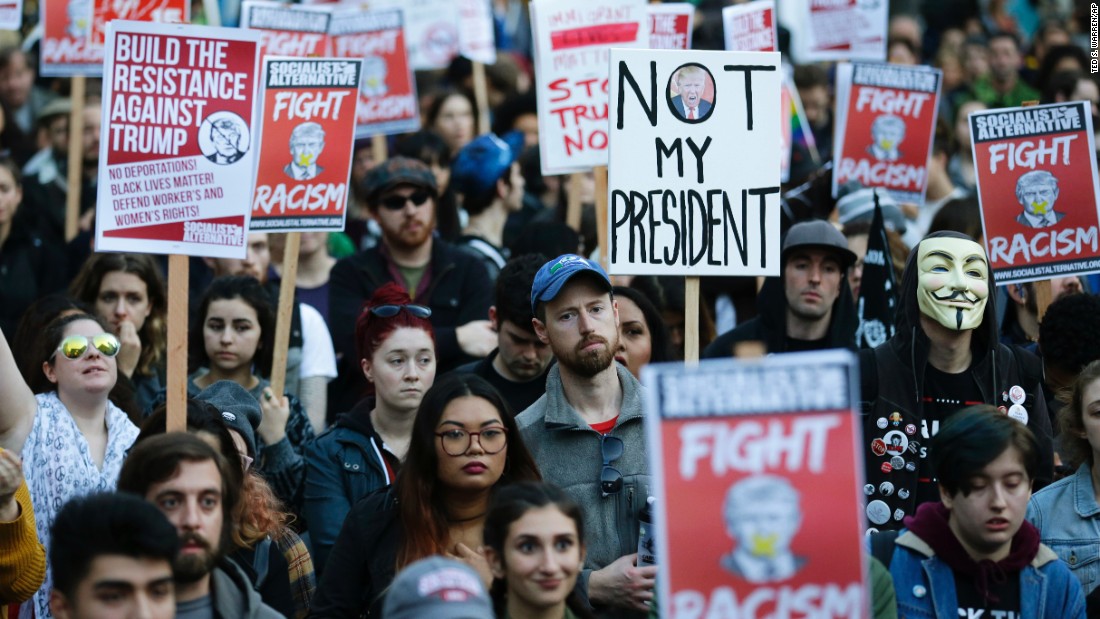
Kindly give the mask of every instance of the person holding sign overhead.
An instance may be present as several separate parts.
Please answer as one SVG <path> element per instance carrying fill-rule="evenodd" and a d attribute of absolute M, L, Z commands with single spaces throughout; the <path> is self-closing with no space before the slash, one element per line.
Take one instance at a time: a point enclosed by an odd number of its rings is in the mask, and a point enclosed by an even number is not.
<path fill-rule="evenodd" d="M 515 419 L 546 481 L 559 485 L 582 509 L 586 523 L 587 553 L 581 582 L 595 608 L 615 614 L 628 611 L 649 612 L 657 570 L 656 566 L 635 566 L 639 529 L 637 518 L 651 493 L 643 420 L 643 393 L 639 382 L 613 358 L 619 349 L 619 319 L 610 281 L 604 270 L 595 262 L 568 253 L 545 263 L 536 275 L 530 295 L 536 335 L 550 347 L 559 363 L 551 368 L 546 381 L 546 394 Z"/>
<path fill-rule="evenodd" d="M 856 316 L 847 278 L 847 270 L 856 260 L 843 234 L 827 221 L 811 220 L 792 225 L 784 239 L 781 256 L 783 278 L 767 278 L 758 296 L 759 315 L 715 339 L 703 352 L 703 358 L 721 358 L 730 356 L 738 343 L 748 341 L 762 341 L 769 353 L 791 352 L 835 348 L 851 348 L 855 347 Z"/>

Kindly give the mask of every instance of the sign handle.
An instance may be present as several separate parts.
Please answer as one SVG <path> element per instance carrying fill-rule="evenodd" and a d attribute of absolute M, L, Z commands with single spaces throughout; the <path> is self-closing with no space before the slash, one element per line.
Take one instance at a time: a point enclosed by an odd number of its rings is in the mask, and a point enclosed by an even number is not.
<path fill-rule="evenodd" d="M 203 12 L 206 20 L 206 24 L 210 26 L 219 27 L 222 25 L 221 20 L 220 6 L 218 0 L 202 0 Z"/>
<path fill-rule="evenodd" d="M 608 253 L 610 247 L 608 231 L 607 211 L 608 207 L 607 198 L 607 188 L 608 170 L 606 166 L 596 166 L 594 170 L 595 186 L 595 199 L 597 234 L 597 241 L 600 251 L 600 261 L 605 270 L 608 268 L 610 257 Z"/>
<path fill-rule="evenodd" d="M 380 165 L 388 159 L 388 145 L 385 135 L 378 134 L 371 137 L 371 142 L 373 165 Z"/>
<path fill-rule="evenodd" d="M 65 228 L 65 240 L 70 241 L 77 236 L 79 224 L 83 167 L 83 149 L 79 145 L 83 144 L 84 121 L 83 115 L 86 99 L 86 78 L 81 75 L 72 77 L 71 92 L 71 109 L 69 119 L 69 138 L 67 184 Z"/>
<path fill-rule="evenodd" d="M 472 77 L 475 101 L 478 109 L 478 135 L 484 134 L 490 132 L 490 120 L 487 81 L 484 64 L 477 61 L 472 61 Z"/>
<path fill-rule="evenodd" d="M 566 224 L 571 228 L 580 233 L 581 229 L 582 213 L 583 206 L 581 200 L 581 195 L 582 185 L 584 181 L 583 173 L 574 173 L 569 176 L 569 184 L 567 194 Z M 586 253 L 592 248 L 585 248 Z"/>
<path fill-rule="evenodd" d="M 186 255 L 168 255 L 168 285 L 167 374 L 166 396 L 167 409 L 166 432 L 186 431 L 186 413 L 188 354 L 189 259 Z"/>
<path fill-rule="evenodd" d="M 684 338 L 684 358 L 686 366 L 694 366 L 698 364 L 699 358 L 699 314 L 700 280 L 699 276 L 686 276 L 685 281 L 685 296 L 684 311 L 685 315 Z"/>
<path fill-rule="evenodd" d="M 288 342 L 292 318 L 300 244 L 300 232 L 291 232 L 287 234 L 283 258 L 282 278 L 280 286 L 276 327 L 275 332 L 272 369 L 270 381 L 272 391 L 281 398 L 285 391 Z"/>

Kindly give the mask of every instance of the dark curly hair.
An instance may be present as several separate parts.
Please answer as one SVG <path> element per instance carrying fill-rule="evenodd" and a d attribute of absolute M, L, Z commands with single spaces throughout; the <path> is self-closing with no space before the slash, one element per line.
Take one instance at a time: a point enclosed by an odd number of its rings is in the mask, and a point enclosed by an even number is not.
<path fill-rule="evenodd" d="M 1090 294 L 1072 294 L 1059 299 L 1050 304 L 1039 326 L 1039 348 L 1046 364 L 1061 369 L 1070 374 L 1075 374 L 1091 362 L 1100 359 L 1100 297 Z"/>

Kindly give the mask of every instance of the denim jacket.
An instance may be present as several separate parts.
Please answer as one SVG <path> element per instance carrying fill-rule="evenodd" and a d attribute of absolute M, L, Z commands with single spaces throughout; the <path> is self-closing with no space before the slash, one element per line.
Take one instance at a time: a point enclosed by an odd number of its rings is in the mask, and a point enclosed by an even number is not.
<path fill-rule="evenodd" d="M 953 619 L 958 617 L 958 605 L 954 574 L 951 568 L 937 557 L 929 545 L 911 531 L 903 530 L 896 541 L 897 547 L 890 566 L 898 601 L 898 618 L 905 619 L 932 617 Z M 1020 572 L 1020 617 L 1028 619 L 1085 619 L 1085 599 L 1080 586 L 1050 548 L 1042 545 L 1032 563 Z"/>
<path fill-rule="evenodd" d="M 1082 585 L 1086 596 L 1100 584 L 1100 509 L 1094 493 L 1089 465 L 1085 463 L 1080 466 L 1075 474 L 1059 481 L 1035 493 L 1028 504 L 1027 519 L 1040 531 L 1041 541 L 1052 549 L 1062 561 L 1066 563 Z"/>

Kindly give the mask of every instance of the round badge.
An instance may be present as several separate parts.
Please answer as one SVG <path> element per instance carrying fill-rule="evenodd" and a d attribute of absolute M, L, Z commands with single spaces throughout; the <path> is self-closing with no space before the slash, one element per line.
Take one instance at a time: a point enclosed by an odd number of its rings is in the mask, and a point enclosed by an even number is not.
<path fill-rule="evenodd" d="M 882 482 L 879 487 L 879 491 L 885 496 L 891 496 L 894 492 L 894 485 L 890 482 Z"/>
<path fill-rule="evenodd" d="M 1029 417 L 1027 410 L 1021 404 L 1014 404 L 1009 408 L 1008 415 L 1009 417 L 1023 424 L 1027 424 Z"/>
<path fill-rule="evenodd" d="M 1009 390 L 1009 400 L 1014 404 L 1023 404 L 1026 398 L 1026 393 L 1022 387 L 1018 385 L 1014 385 Z"/>
<path fill-rule="evenodd" d="M 911 436 L 915 434 L 917 429 L 915 425 L 916 424 L 907 424 L 905 427 L 905 432 L 906 434 Z"/>
<path fill-rule="evenodd" d="M 904 488 L 900 488 L 897 492 L 898 497 L 902 499 L 908 499 L 910 493 L 908 489 Z"/>
<path fill-rule="evenodd" d="M 892 465 L 888 462 L 883 462 L 880 468 L 883 473 L 890 473 L 893 469 Z"/>
<path fill-rule="evenodd" d="M 877 438 L 872 440 L 871 445 L 872 452 L 877 456 L 882 456 L 886 454 L 887 448 L 886 442 L 881 439 Z"/>
<path fill-rule="evenodd" d="M 914 597 L 923 598 L 927 593 L 926 588 L 920 585 L 915 585 L 912 590 Z"/>
<path fill-rule="evenodd" d="M 903 510 L 899 508 L 900 509 L 896 509 L 893 515 L 893 519 L 896 521 L 900 521 L 904 518 L 905 514 Z"/>
<path fill-rule="evenodd" d="M 897 430 L 893 430 L 886 433 L 882 439 L 885 443 L 887 453 L 893 456 L 901 455 L 906 451 L 909 441 L 908 437 L 902 432 Z"/>
<path fill-rule="evenodd" d="M 868 536 L 879 533 L 879 529 L 875 527 L 870 527 L 865 531 L 865 535 Z"/>
<path fill-rule="evenodd" d="M 916 471 L 916 465 L 914 462 L 910 461 L 905 464 L 905 468 L 907 471 L 914 472 Z"/>
<path fill-rule="evenodd" d="M 997 407 L 997 408 L 1000 413 L 1003 414 L 1007 415 L 1008 411 L 1008 410 L 1005 406 L 1001 405 Z"/>
<path fill-rule="evenodd" d="M 918 453 L 920 445 L 917 441 L 911 441 L 908 446 L 908 451 L 914 455 Z"/>
<path fill-rule="evenodd" d="M 868 503 L 865 511 L 869 521 L 877 525 L 882 525 L 888 522 L 890 518 L 891 512 L 888 505 L 883 500 L 875 500 Z"/>
<path fill-rule="evenodd" d="M 884 417 L 879 417 L 876 422 L 876 426 L 880 429 L 885 429 L 888 425 L 888 420 Z"/>
<path fill-rule="evenodd" d="M 900 469 L 904 467 L 906 463 L 902 457 L 898 456 L 893 456 L 890 460 L 891 466 L 895 469 Z"/>
<path fill-rule="evenodd" d="M 864 487 L 864 491 L 866 495 L 870 496 L 874 494 L 875 490 L 875 486 L 872 484 L 866 484 Z"/>

